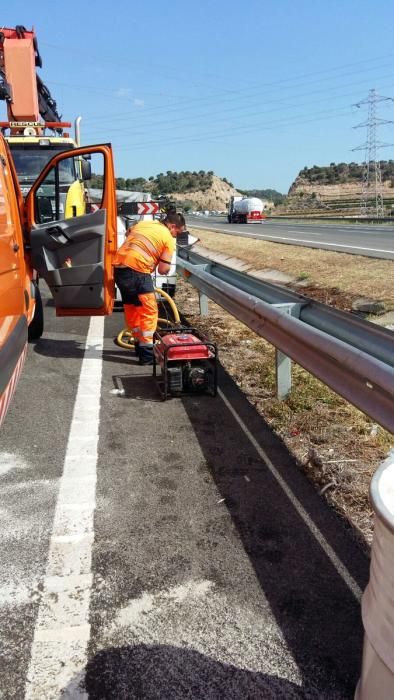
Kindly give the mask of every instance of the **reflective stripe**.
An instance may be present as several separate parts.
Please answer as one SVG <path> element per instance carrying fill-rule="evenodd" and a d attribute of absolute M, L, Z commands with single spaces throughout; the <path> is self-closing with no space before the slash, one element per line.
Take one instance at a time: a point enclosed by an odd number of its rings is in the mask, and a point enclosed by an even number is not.
<path fill-rule="evenodd" d="M 151 255 L 147 253 L 147 252 L 143 247 L 138 245 L 138 243 L 131 243 L 128 247 L 128 252 L 133 251 L 133 250 L 138 252 L 144 259 L 147 263 L 152 264 L 153 260 Z"/>
<path fill-rule="evenodd" d="M 144 347 L 153 348 L 153 342 L 144 341 L 140 341 L 139 344 L 140 347 Z"/>
<path fill-rule="evenodd" d="M 150 330 L 144 330 L 146 331 L 142 331 L 141 334 L 144 337 L 153 337 L 153 332 Z"/>
<path fill-rule="evenodd" d="M 131 233 L 129 237 L 126 239 L 125 248 L 127 248 L 127 252 L 135 251 L 142 255 L 146 262 L 151 265 L 153 270 L 159 259 L 160 253 L 148 238 L 142 234 L 138 233 Z"/>
<path fill-rule="evenodd" d="M 140 247 L 144 247 L 154 256 L 156 257 L 160 254 L 152 243 L 147 237 L 142 234 L 138 233 L 131 233 L 131 243 L 134 243 Z M 139 240 L 144 246 L 139 245 L 138 242 Z"/>

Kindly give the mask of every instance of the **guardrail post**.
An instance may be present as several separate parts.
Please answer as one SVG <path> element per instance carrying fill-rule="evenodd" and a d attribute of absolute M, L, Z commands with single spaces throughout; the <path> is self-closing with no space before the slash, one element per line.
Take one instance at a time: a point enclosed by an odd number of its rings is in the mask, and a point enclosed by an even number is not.
<path fill-rule="evenodd" d="M 203 316 L 208 316 L 209 312 L 208 303 L 208 298 L 206 294 L 199 292 L 199 299 L 200 315 Z"/>
<path fill-rule="evenodd" d="M 361 676 L 356 691 L 355 700 L 387 700 L 394 697 L 394 614 L 393 610 L 394 588 L 394 450 L 391 450 L 389 456 L 378 469 L 372 478 L 370 490 L 370 498 L 375 514 L 375 521 L 370 570 L 370 579 L 362 599 L 362 616 L 365 632 Z"/>
<path fill-rule="evenodd" d="M 291 373 L 292 367 L 292 362 L 290 358 L 279 350 L 276 348 L 276 397 L 280 400 L 284 400 L 290 392 L 292 384 L 292 377 Z M 287 314 L 298 318 L 302 304 L 298 303 L 280 303 L 272 305 Z"/>
<path fill-rule="evenodd" d="M 209 316 L 208 296 L 204 293 L 198 290 L 199 296 L 199 307 L 201 316 Z M 211 272 L 211 263 L 206 264 L 199 264 L 193 265 L 193 269 L 202 271 Z M 184 276 L 187 279 L 190 273 L 187 272 L 183 266 L 183 258 L 177 256 L 177 265 L 183 270 Z"/>

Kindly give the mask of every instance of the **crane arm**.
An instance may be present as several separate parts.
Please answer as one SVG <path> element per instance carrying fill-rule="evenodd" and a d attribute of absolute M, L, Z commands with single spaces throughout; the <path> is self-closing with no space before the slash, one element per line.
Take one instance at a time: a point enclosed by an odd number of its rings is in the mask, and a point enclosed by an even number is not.
<path fill-rule="evenodd" d="M 61 117 L 57 110 L 57 106 L 48 89 L 36 72 L 36 67 L 43 67 L 34 30 L 28 31 L 21 24 L 13 28 L 2 28 L 0 32 L 0 98 L 6 101 L 9 121 L 16 122 L 23 121 L 38 122 L 41 118 L 47 122 L 61 122 Z M 62 129 L 58 127 L 57 132 L 61 133 Z"/>

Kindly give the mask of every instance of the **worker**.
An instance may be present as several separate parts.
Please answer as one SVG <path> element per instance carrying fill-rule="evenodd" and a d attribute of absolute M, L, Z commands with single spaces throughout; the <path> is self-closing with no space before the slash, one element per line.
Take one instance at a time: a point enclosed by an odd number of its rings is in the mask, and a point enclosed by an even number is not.
<path fill-rule="evenodd" d="M 142 221 L 129 228 L 126 239 L 115 255 L 114 262 L 114 277 L 123 301 L 126 324 L 131 330 L 139 363 L 144 365 L 153 363 L 153 336 L 157 326 L 158 316 L 158 308 L 152 278 L 152 274 L 157 267 L 158 273 L 162 275 L 168 274 L 175 249 L 175 237 L 185 230 L 185 219 L 182 215 L 172 211 L 168 213 L 163 222 L 153 221 Z"/>

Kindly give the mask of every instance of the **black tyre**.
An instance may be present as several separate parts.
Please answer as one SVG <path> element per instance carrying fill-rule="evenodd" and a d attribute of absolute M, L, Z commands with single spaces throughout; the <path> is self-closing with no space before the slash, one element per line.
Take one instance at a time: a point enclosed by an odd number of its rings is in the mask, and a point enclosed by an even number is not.
<path fill-rule="evenodd" d="M 28 331 L 28 340 L 31 341 L 38 340 L 42 336 L 44 329 L 44 320 L 43 305 L 41 296 L 39 288 L 37 284 L 35 284 L 35 311 L 34 316 L 29 326 Z"/>

